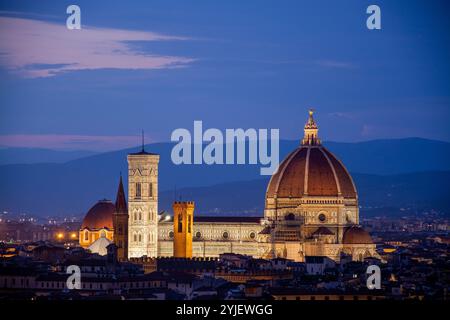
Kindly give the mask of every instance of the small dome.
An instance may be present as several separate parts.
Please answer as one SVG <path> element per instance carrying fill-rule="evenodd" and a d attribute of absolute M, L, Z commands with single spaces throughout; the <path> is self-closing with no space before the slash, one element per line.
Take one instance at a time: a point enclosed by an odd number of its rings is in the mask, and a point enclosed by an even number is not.
<path fill-rule="evenodd" d="M 100 237 L 100 238 L 93 242 L 88 248 L 92 253 L 96 253 L 102 256 L 106 255 L 107 253 L 107 247 L 113 242 L 104 237 Z"/>
<path fill-rule="evenodd" d="M 342 239 L 343 244 L 373 244 L 372 238 L 371 237 L 368 232 L 363 229 L 362 227 L 358 226 L 352 226 L 346 230 L 343 236 L 343 241 Z"/>
<path fill-rule="evenodd" d="M 115 211 L 115 206 L 111 201 L 107 200 L 100 200 L 90 209 L 84 218 L 81 229 L 97 230 L 102 229 L 106 229 L 113 230 L 113 215 Z"/>

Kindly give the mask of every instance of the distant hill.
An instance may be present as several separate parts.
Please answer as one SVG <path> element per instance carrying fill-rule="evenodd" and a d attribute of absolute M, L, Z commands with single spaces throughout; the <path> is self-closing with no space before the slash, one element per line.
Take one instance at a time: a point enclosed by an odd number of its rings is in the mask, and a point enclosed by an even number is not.
<path fill-rule="evenodd" d="M 425 171 L 437 171 L 450 169 L 450 143 L 446 142 L 417 138 L 409 138 L 405 139 L 378 140 L 356 143 L 339 143 L 331 142 L 325 143 L 329 150 L 338 155 L 350 171 L 354 172 L 376 174 L 394 174 Z"/>
<path fill-rule="evenodd" d="M 62 163 L 14 164 L 0 166 L 0 210 L 7 210 L 13 212 L 24 212 L 42 215 L 61 215 L 83 213 L 97 200 L 103 198 L 114 198 L 118 181 L 119 173 L 123 172 L 126 183 L 127 166 L 126 155 L 138 149 L 137 148 L 98 154 Z M 383 140 L 355 143 L 346 143 L 328 142 L 324 144 L 340 158 L 351 172 L 379 175 L 413 173 L 424 171 L 450 171 L 450 143 L 414 138 L 409 139 Z M 244 184 L 237 191 L 236 197 L 226 199 L 225 193 L 219 193 L 203 198 L 205 203 L 217 198 L 215 212 L 231 212 L 234 207 L 236 211 L 247 210 L 256 210 L 258 204 L 249 202 L 245 207 L 239 207 L 236 198 L 245 192 L 255 192 L 253 197 L 263 202 L 264 192 L 259 197 L 259 189 L 241 181 L 264 180 L 259 174 L 260 165 L 174 165 L 169 158 L 173 143 L 160 143 L 145 146 L 147 150 L 161 155 L 159 171 L 159 187 L 161 194 L 161 205 L 165 196 L 169 199 L 176 189 L 218 185 L 239 181 Z M 362 180 L 360 202 L 370 201 L 368 196 L 386 191 L 387 182 L 381 177 L 366 181 Z M 280 145 L 280 161 L 292 150 L 298 146 L 298 141 L 281 140 Z M 424 179 L 425 187 L 437 192 L 448 192 L 447 189 L 437 190 L 435 181 Z M 366 196 L 363 191 L 365 187 L 372 188 L 374 192 Z M 228 202 L 229 210 L 219 203 Z M 420 176 L 413 175 L 410 179 L 419 179 Z M 200 192 L 201 188 L 195 192 Z"/>
<path fill-rule="evenodd" d="M 0 165 L 11 164 L 23 164 L 46 163 L 62 163 L 84 157 L 90 156 L 97 153 L 90 151 L 60 151 L 47 149 L 35 148 L 4 148 L 0 147 Z"/>
<path fill-rule="evenodd" d="M 450 211 L 450 171 L 444 172 L 425 172 L 385 176 L 362 174 L 352 174 L 359 194 L 359 203 L 362 207 L 362 212 L 368 212 L 376 208 L 378 213 L 383 213 L 383 207 L 390 211 L 394 208 L 412 211 L 423 209 L 434 209 Z M 196 200 L 196 213 L 201 214 L 221 214 L 226 213 L 232 215 L 262 215 L 264 208 L 264 200 L 268 179 L 259 179 L 257 180 L 226 183 L 206 187 L 184 188 L 175 192 L 161 192 L 160 197 L 160 209 L 170 210 L 173 199 Z"/>

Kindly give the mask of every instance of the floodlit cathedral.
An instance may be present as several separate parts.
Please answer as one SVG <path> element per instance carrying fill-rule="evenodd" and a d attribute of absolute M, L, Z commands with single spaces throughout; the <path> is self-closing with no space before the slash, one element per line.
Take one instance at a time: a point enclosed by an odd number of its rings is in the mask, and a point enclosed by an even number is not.
<path fill-rule="evenodd" d="M 344 255 L 350 256 L 354 261 L 377 255 L 371 236 L 359 224 L 358 194 L 352 178 L 340 160 L 323 146 L 318 136 L 318 128 L 311 109 L 304 130 L 304 136 L 299 147 L 292 151 L 282 162 L 277 171 L 271 178 L 266 191 L 264 217 L 194 216 L 194 202 L 175 202 L 173 206 L 174 216 L 158 216 L 158 171 L 159 155 L 146 152 L 143 147 L 141 152 L 128 155 L 128 207 L 126 201 L 121 177 L 115 204 L 106 200 L 100 201 L 90 209 L 84 219 L 80 232 L 80 245 L 94 252 L 105 252 L 104 247 L 113 241 L 118 246 L 118 258 L 125 260 L 130 258 L 166 256 L 187 257 L 216 257 L 220 254 L 229 252 L 249 255 L 262 258 L 281 257 L 303 262 L 306 256 L 325 256 L 337 261 Z"/>

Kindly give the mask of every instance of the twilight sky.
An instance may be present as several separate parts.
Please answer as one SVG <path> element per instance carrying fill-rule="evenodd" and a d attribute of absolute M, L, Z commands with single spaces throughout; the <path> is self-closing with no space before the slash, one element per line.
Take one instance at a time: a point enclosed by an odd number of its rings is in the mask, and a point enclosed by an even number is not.
<path fill-rule="evenodd" d="M 322 139 L 348 142 L 386 138 L 419 137 L 450 141 L 449 121 L 450 117 L 450 4 L 444 1 L 259 1 L 215 0 L 144 1 L 1 1 L 0 6 L 0 146 L 42 147 L 56 149 L 113 150 L 138 144 L 141 129 L 145 129 L 147 142 L 168 141 L 175 128 L 193 129 L 193 120 L 203 120 L 203 128 L 279 128 L 281 139 L 300 139 L 309 107 L 315 108 Z M 67 7 L 70 3 L 81 6 L 82 30 L 68 30 L 65 25 Z M 368 30 L 366 9 L 371 3 L 381 6 L 382 30 Z"/>

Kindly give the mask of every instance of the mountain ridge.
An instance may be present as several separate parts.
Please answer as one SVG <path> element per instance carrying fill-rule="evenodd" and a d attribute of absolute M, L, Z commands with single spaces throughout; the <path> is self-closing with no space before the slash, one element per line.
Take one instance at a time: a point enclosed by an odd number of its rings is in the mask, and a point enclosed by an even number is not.
<path fill-rule="evenodd" d="M 114 198 L 120 172 L 127 173 L 126 154 L 139 150 L 139 147 L 93 155 L 63 163 L 13 164 L 0 166 L 0 210 L 36 213 L 40 215 L 60 215 L 85 212 L 97 199 Z M 353 175 L 362 174 L 373 174 L 379 176 L 412 173 L 440 171 L 450 171 L 450 143 L 423 139 L 412 138 L 369 142 L 348 143 L 324 142 L 325 146 L 339 158 Z M 170 160 L 170 153 L 174 143 L 158 143 L 145 146 L 146 150 L 161 154 L 159 170 L 159 192 L 173 194 L 175 189 L 180 190 L 184 188 L 204 187 L 236 181 L 249 181 L 262 178 L 259 174 L 260 165 L 174 165 Z M 289 140 L 280 140 L 280 162 L 291 151 L 299 145 L 299 141 Z M 431 191 L 436 187 L 427 180 Z M 124 173 L 124 183 L 127 184 L 127 175 Z"/>

